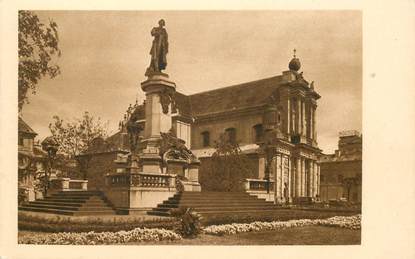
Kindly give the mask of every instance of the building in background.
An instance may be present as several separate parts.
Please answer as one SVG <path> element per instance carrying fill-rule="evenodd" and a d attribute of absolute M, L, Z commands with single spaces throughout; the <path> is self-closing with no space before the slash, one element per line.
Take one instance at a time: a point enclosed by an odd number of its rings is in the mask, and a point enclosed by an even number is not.
<path fill-rule="evenodd" d="M 22 193 L 29 201 L 33 201 L 36 197 L 35 186 L 36 176 L 40 174 L 44 174 L 46 157 L 46 152 L 43 151 L 39 143 L 34 140 L 37 134 L 19 115 L 18 120 L 18 183 L 19 193 Z"/>
<path fill-rule="evenodd" d="M 321 176 L 320 177 L 320 186 L 321 200 L 325 201 L 345 199 L 348 201 L 360 203 L 362 200 L 362 135 L 357 131 L 351 130 L 353 131 L 344 131 L 339 133 L 339 137 L 338 148 L 334 154 L 322 155 L 320 159 Z"/>

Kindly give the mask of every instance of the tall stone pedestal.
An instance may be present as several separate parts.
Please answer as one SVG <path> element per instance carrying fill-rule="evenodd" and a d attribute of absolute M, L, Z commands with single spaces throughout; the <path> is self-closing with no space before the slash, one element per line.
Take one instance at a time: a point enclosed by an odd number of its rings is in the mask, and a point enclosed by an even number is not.
<path fill-rule="evenodd" d="M 172 127 L 171 110 L 176 86 L 174 82 L 170 81 L 168 75 L 163 73 L 154 73 L 147 80 L 141 83 L 141 88 L 146 94 L 145 116 L 146 118 L 143 143 L 145 147 L 140 157 L 142 165 L 142 169 L 144 173 L 161 173 L 161 165 L 162 159 L 159 154 L 160 149 L 159 144 L 160 146 L 161 133 L 167 133 Z"/>

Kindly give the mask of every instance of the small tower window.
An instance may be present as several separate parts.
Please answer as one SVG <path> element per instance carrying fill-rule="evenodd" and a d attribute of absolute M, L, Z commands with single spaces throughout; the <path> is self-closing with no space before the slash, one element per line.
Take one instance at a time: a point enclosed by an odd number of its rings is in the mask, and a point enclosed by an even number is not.
<path fill-rule="evenodd" d="M 262 142 L 263 141 L 264 133 L 263 125 L 262 124 L 258 124 L 253 127 L 254 131 L 254 139 L 255 143 L 260 142 Z"/>
<path fill-rule="evenodd" d="M 226 137 L 229 142 L 232 143 L 236 143 L 236 129 L 234 128 L 229 128 L 225 130 Z"/>
<path fill-rule="evenodd" d="M 201 133 L 202 137 L 202 143 L 203 147 L 207 147 L 210 146 L 210 133 L 207 131 L 205 131 Z"/>

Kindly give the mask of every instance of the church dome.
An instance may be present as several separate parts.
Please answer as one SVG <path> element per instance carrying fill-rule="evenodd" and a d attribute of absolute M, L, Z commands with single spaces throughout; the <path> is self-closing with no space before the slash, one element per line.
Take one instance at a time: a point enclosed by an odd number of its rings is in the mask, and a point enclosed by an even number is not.
<path fill-rule="evenodd" d="M 295 57 L 289 62 L 289 69 L 294 71 L 298 71 L 301 67 L 301 64 L 299 59 Z"/>
<path fill-rule="evenodd" d="M 301 64 L 299 59 L 296 56 L 296 49 L 293 50 L 294 54 L 292 59 L 289 63 L 289 69 L 293 71 L 297 71 L 296 72 L 301 68 Z"/>

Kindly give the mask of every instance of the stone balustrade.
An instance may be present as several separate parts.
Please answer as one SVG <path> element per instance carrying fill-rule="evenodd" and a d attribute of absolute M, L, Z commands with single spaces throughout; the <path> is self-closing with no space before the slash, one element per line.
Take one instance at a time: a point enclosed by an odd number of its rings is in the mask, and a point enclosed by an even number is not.
<path fill-rule="evenodd" d="M 245 179 L 245 186 L 244 184 L 245 191 L 251 195 L 264 199 L 267 201 L 274 201 L 275 199 L 274 184 L 275 184 L 274 180 L 256 179 Z M 267 184 L 269 184 L 269 189 L 267 188 Z"/>
<path fill-rule="evenodd" d="M 245 190 L 248 191 L 267 191 L 267 187 L 268 181 L 264 179 L 245 179 Z M 269 180 L 269 191 L 274 191 L 274 180 Z"/>
<path fill-rule="evenodd" d="M 172 174 L 164 174 L 142 173 L 115 173 L 111 174 L 107 174 L 107 186 L 112 187 L 133 187 L 154 188 L 175 188 L 175 179 L 176 175 Z"/>

